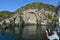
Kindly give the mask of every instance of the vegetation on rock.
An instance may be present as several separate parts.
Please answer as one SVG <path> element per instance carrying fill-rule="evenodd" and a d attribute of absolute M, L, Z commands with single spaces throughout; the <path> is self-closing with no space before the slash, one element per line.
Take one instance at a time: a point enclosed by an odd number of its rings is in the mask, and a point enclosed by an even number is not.
<path fill-rule="evenodd" d="M 1 21 L 6 18 L 12 17 L 14 14 L 14 12 L 4 11 L 0 11 L 0 21 Z"/>
<path fill-rule="evenodd" d="M 29 4 L 18 9 L 17 10 L 16 12 L 19 13 L 17 12 L 21 12 L 27 9 L 38 9 L 39 10 L 43 8 L 46 10 L 51 11 L 55 11 L 56 8 L 54 6 L 47 4 L 36 2 L 32 2 L 34 3 Z"/>

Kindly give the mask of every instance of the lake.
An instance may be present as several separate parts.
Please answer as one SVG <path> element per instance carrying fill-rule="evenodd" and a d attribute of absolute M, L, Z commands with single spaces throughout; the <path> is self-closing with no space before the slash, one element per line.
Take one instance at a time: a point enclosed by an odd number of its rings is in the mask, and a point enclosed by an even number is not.
<path fill-rule="evenodd" d="M 1 32 L 0 35 L 0 40 L 44 40 L 46 39 L 45 31 L 43 30 L 46 30 L 47 26 L 41 26 L 31 25 L 27 26 L 25 25 L 23 29 L 22 31 L 21 29 L 21 34 L 16 34 L 18 35 L 12 34 L 8 34 Z M 45 39 L 43 39 L 43 38 L 44 38 Z"/>

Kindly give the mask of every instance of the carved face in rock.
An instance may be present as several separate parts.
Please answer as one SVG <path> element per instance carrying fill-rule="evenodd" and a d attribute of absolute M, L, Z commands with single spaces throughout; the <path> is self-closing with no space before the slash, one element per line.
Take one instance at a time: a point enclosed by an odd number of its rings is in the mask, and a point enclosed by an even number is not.
<path fill-rule="evenodd" d="M 23 19 L 25 23 L 31 23 L 36 24 L 37 18 L 36 20 L 36 16 L 34 12 L 26 12 L 24 15 Z"/>

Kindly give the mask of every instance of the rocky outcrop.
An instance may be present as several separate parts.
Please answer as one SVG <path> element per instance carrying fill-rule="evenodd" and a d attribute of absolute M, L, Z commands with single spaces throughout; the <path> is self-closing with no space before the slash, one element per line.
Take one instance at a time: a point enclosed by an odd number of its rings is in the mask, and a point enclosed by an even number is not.
<path fill-rule="evenodd" d="M 19 33 L 20 27 L 22 23 L 20 17 L 20 15 L 18 14 L 13 15 L 15 16 L 2 20 L 0 23 L 0 28 L 2 32 L 4 30 L 6 32 L 12 32 L 14 29 L 15 34 L 16 33 Z M 17 32 L 17 31 L 18 31 L 19 32 Z"/>
<path fill-rule="evenodd" d="M 43 25 L 43 23 L 46 24 L 48 23 L 46 22 L 52 22 L 53 19 L 55 15 L 55 12 L 49 11 L 47 11 L 43 9 L 40 10 L 36 9 L 28 9 L 22 12 L 23 15 L 21 16 L 20 14 L 16 14 L 13 16 L 9 18 L 5 19 L 0 22 L 0 25 L 2 25 L 5 20 L 6 24 L 10 24 L 11 21 L 14 21 L 15 24 L 17 24 L 21 23 L 21 21 L 23 18 L 24 23 L 27 24 L 28 23 L 32 24 L 36 24 L 40 21 Z M 22 19 L 20 18 L 22 17 Z"/>
<path fill-rule="evenodd" d="M 28 9 L 24 11 L 23 12 L 23 19 L 25 23 L 26 25 L 26 23 L 37 24 L 38 22 L 38 25 L 40 21 L 42 25 L 47 25 L 48 22 L 52 22 L 52 21 L 54 18 L 55 12 L 49 11 L 47 11 L 43 9 L 40 10 L 36 9 Z"/>

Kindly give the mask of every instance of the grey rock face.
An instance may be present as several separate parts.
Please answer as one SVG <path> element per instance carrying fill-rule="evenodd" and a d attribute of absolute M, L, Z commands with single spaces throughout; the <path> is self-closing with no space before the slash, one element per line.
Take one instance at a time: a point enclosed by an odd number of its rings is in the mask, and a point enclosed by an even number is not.
<path fill-rule="evenodd" d="M 23 19 L 25 23 L 37 24 L 40 20 L 42 25 L 47 25 L 47 22 L 53 22 L 51 20 L 54 18 L 55 12 L 49 11 L 45 11 L 47 10 L 42 9 L 38 11 L 38 9 L 28 9 L 24 11 L 23 12 Z M 50 19 L 46 16 L 50 15 L 51 17 L 51 19 Z M 37 21 L 38 21 L 38 22 L 37 23 Z"/>

